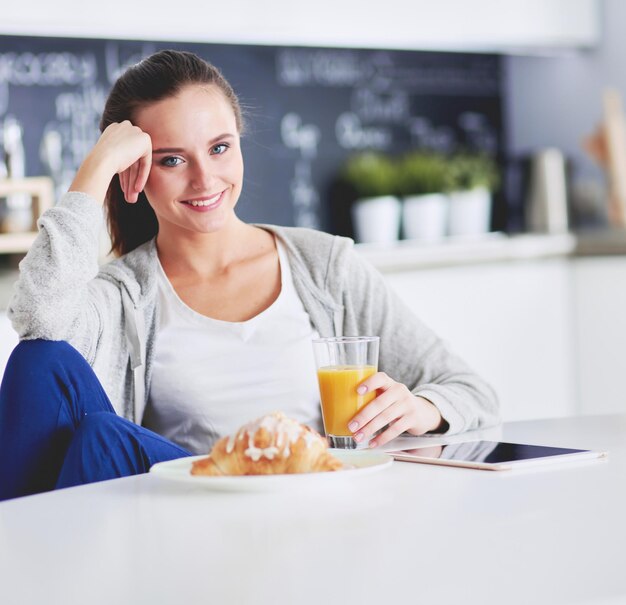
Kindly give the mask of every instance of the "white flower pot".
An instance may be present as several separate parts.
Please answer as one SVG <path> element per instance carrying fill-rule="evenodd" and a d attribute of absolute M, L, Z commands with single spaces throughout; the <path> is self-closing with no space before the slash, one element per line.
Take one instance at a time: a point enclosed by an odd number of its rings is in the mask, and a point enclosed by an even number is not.
<path fill-rule="evenodd" d="M 477 235 L 486 233 L 490 231 L 491 211 L 491 207 L 492 203 L 491 194 L 486 188 L 477 188 L 472 190 L 451 192 L 449 195 L 450 201 L 448 227 L 448 234 L 452 236 L 465 235 Z"/>
<path fill-rule="evenodd" d="M 381 197 L 364 198 L 356 201 L 352 207 L 352 218 L 356 242 L 363 243 L 390 243 L 398 240 L 401 214 L 401 204 L 398 198 L 394 196 L 379 196 Z"/>
<path fill-rule="evenodd" d="M 426 242 L 433 242 L 442 239 L 446 234 L 449 200 L 445 194 L 439 193 L 408 196 L 404 198 L 402 223 L 404 238 Z"/>

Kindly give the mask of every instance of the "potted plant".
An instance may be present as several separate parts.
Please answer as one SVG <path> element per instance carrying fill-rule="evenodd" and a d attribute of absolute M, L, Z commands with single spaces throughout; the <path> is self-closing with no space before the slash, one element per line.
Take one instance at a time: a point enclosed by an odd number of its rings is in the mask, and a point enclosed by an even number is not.
<path fill-rule="evenodd" d="M 447 222 L 448 198 L 445 193 L 448 181 L 448 166 L 444 157 L 439 153 L 424 151 L 415 151 L 407 154 L 400 160 L 398 167 L 398 189 L 403 199 L 403 230 L 405 238 L 423 241 L 436 241 L 442 238 L 445 234 Z"/>
<path fill-rule="evenodd" d="M 450 202 L 448 229 L 449 235 L 476 235 L 489 232 L 490 228 L 492 201 L 492 195 L 499 184 L 499 174 L 496 162 L 493 158 L 483 153 L 461 153 L 452 157 L 449 162 L 449 181 L 448 185 Z"/>
<path fill-rule="evenodd" d="M 386 155 L 376 152 L 366 152 L 350 157 L 344 166 L 341 173 L 342 180 L 350 185 L 356 193 L 357 199 L 351 208 L 351 214 L 356 240 L 363 243 L 388 243 L 398 239 L 399 233 L 401 206 L 396 193 L 397 170 L 394 161 Z"/>

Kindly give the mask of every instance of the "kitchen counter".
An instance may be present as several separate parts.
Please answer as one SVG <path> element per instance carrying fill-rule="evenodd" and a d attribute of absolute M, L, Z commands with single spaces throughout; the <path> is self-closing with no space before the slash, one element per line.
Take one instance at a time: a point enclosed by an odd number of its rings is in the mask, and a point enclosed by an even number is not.
<path fill-rule="evenodd" d="M 527 234 L 509 235 L 499 232 L 490 233 L 480 237 L 466 238 L 451 238 L 435 243 L 420 243 L 408 240 L 402 240 L 390 245 L 356 244 L 356 249 L 382 272 L 394 272 L 417 269 L 510 261 L 515 261 L 556 257 L 569 257 L 612 256 L 626 255 L 626 230 L 613 229 L 560 234 Z"/>
<path fill-rule="evenodd" d="M 495 232 L 479 237 L 457 237 L 434 243 L 421 243 L 409 240 L 402 240 L 389 245 L 357 244 L 356 248 L 361 255 L 383 272 L 391 272 L 424 268 L 462 265 L 491 262 L 513 261 L 572 255 L 577 251 L 577 237 L 569 233 L 557 235 L 537 234 L 523 234 L 510 236 L 503 233 Z"/>

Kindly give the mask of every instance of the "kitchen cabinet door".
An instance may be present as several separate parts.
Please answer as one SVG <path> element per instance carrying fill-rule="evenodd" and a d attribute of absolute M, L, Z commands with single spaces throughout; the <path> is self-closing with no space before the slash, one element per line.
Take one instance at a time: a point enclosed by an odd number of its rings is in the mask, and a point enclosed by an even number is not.
<path fill-rule="evenodd" d="M 574 376 L 575 360 L 573 318 L 571 299 L 571 266 L 568 258 L 554 258 L 419 270 L 385 274 L 387 282 L 416 314 L 448 342 L 451 348 L 459 354 L 496 389 L 501 401 L 504 421 L 564 416 L 578 412 Z"/>
<path fill-rule="evenodd" d="M 575 302 L 576 334 L 578 361 L 576 371 L 578 387 L 582 403 L 581 412 L 587 414 L 614 413 L 626 413 L 626 389 L 624 385 L 626 378 L 626 256 L 616 256 L 579 258 L 573 261 Z"/>

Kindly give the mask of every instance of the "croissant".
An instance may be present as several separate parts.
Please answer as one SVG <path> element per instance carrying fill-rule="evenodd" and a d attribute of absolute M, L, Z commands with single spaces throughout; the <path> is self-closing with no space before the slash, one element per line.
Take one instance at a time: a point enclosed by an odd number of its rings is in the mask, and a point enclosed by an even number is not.
<path fill-rule="evenodd" d="M 192 475 L 218 476 L 284 474 L 320 472 L 338 470 L 343 467 L 342 463 L 328 452 L 328 446 L 326 440 L 312 429 L 286 417 L 280 411 L 260 418 L 242 427 L 233 435 L 222 438 L 216 442 L 208 457 L 194 462 L 191 471 Z"/>

